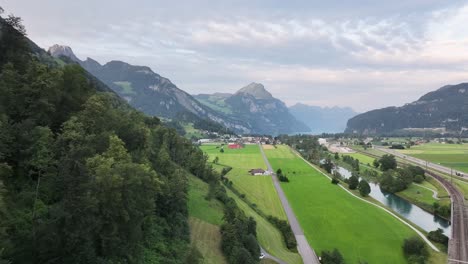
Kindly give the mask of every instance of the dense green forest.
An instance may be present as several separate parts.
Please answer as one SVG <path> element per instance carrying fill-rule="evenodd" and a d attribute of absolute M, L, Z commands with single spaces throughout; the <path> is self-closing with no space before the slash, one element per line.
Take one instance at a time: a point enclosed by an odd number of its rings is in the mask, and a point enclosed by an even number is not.
<path fill-rule="evenodd" d="M 223 249 L 230 263 L 258 263 L 258 247 L 255 236 L 255 222 L 247 217 L 229 200 L 219 182 L 220 177 L 207 162 L 207 157 L 187 140 L 177 135 L 176 130 L 164 127 L 158 118 L 147 116 L 131 108 L 114 93 L 102 91 L 94 79 L 78 65 L 58 66 L 51 57 L 46 61 L 34 52 L 19 18 L 11 17 L 0 19 L 0 263 L 198 263 L 200 255 L 190 248 L 187 205 L 188 173 L 192 174 L 210 183 L 215 197 L 227 204 L 223 229 Z"/>

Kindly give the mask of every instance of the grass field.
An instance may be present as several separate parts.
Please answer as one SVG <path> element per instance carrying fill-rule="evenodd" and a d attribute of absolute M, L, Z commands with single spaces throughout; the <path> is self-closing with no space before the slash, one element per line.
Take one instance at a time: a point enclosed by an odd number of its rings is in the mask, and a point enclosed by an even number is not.
<path fill-rule="evenodd" d="M 222 222 L 223 212 L 223 207 L 221 203 L 214 199 L 208 201 L 205 198 L 208 193 L 208 184 L 193 176 L 189 176 L 189 194 L 188 199 L 189 223 L 191 234 L 191 241 L 201 253 L 204 259 L 202 263 L 211 264 L 220 263 L 222 264 L 226 262 L 221 250 L 221 239 L 220 226 Z"/>
<path fill-rule="evenodd" d="M 359 153 L 351 153 L 349 154 L 345 154 L 346 156 L 350 156 L 354 158 L 359 160 L 360 163 L 372 166 L 375 159 L 375 158 L 370 157 L 366 155 Z"/>
<path fill-rule="evenodd" d="M 204 259 L 202 263 L 209 264 L 219 264 L 227 263 L 222 253 L 220 245 L 221 245 L 221 240 L 220 227 L 209 223 L 194 217 L 189 217 L 189 223 L 191 231 L 191 240 L 202 255 Z"/>
<path fill-rule="evenodd" d="M 337 186 L 331 184 L 329 180 L 292 153 L 288 147 L 279 145 L 278 149 L 265 151 L 274 169 L 281 168 L 289 177 L 290 183 L 282 183 L 282 187 L 287 196 L 311 246 L 319 253 L 324 250 L 331 250 L 336 247 L 340 250 L 348 263 L 357 263 L 362 260 L 371 263 L 406 263 L 401 249 L 404 239 L 417 234 L 405 225 L 382 210 L 354 198 Z"/>
<path fill-rule="evenodd" d="M 245 148 L 241 149 L 229 149 L 225 147 L 225 153 L 220 153 L 220 149 L 213 145 L 204 145 L 200 147 L 204 152 L 208 154 L 211 161 L 217 156 L 219 159 L 219 164 L 230 166 L 233 168 L 226 176 L 233 182 L 233 186 L 241 193 L 246 195 L 246 197 L 250 202 L 255 203 L 259 209 L 268 215 L 272 215 L 282 219 L 287 219 L 278 196 L 272 182 L 271 176 L 253 176 L 248 173 L 248 170 L 255 168 L 261 168 L 266 169 L 266 165 L 265 165 L 258 146 L 256 145 L 245 145 Z"/>
<path fill-rule="evenodd" d="M 408 188 L 396 194 L 413 202 L 418 201 L 417 205 L 425 204 L 424 208 L 427 210 L 431 208 L 434 203 L 440 201 L 434 198 L 433 197 L 433 192 L 430 190 L 421 187 L 414 184 L 410 184 Z"/>
<path fill-rule="evenodd" d="M 209 200 L 204 199 L 208 193 L 208 185 L 201 180 L 193 176 L 189 176 L 189 193 L 188 205 L 189 215 L 200 219 L 212 224 L 217 225 L 221 225 L 222 221 L 223 213 L 223 206 L 220 202 L 215 199 Z"/>
<path fill-rule="evenodd" d="M 442 165 L 461 171 L 468 172 L 468 144 L 450 144 L 432 143 L 423 144 L 411 147 L 411 149 L 400 150 L 400 152 L 425 160 L 435 163 L 439 163 Z"/>
<path fill-rule="evenodd" d="M 290 264 L 298 264 L 302 263 L 302 259 L 298 253 L 294 253 L 288 250 L 285 244 L 282 236 L 280 232 L 269 222 L 257 213 L 231 191 L 227 188 L 227 194 L 235 200 L 239 208 L 243 210 L 246 214 L 246 215 L 254 218 L 257 224 L 257 238 L 262 247 L 269 253 Z"/>

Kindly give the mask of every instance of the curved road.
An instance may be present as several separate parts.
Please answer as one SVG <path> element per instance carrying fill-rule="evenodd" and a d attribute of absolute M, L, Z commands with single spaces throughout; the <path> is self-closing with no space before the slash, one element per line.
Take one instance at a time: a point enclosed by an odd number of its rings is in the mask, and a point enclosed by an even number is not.
<path fill-rule="evenodd" d="M 308 243 L 295 215 L 281 187 L 278 179 L 274 173 L 272 177 L 274 185 L 286 214 L 292 230 L 295 236 L 297 243 L 298 251 L 302 258 L 304 264 L 320 264 L 318 257 Z M 267 158 L 265 153 L 261 144 L 259 144 L 260 149 L 265 163 L 269 171 L 273 172 L 273 169 Z"/>

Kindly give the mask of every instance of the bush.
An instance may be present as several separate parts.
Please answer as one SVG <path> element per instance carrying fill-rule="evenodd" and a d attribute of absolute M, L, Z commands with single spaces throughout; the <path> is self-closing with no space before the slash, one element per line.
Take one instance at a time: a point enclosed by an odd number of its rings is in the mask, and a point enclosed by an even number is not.
<path fill-rule="evenodd" d="M 419 263 L 423 264 L 427 258 L 428 256 L 428 250 L 427 250 L 425 242 L 421 239 L 419 237 L 415 236 L 404 240 L 403 249 L 404 254 L 410 263 Z"/>
<path fill-rule="evenodd" d="M 348 179 L 348 183 L 349 189 L 354 190 L 358 187 L 359 181 L 358 177 L 354 175 L 353 175 Z"/>
<path fill-rule="evenodd" d="M 339 179 L 335 177 L 333 177 L 331 183 L 334 184 L 338 184 L 339 183 Z"/>
<path fill-rule="evenodd" d="M 371 191 L 371 190 L 370 186 L 366 180 L 361 180 L 359 183 L 358 188 L 361 196 L 365 197 L 368 196 Z"/>
<path fill-rule="evenodd" d="M 276 226 L 280 231 L 282 235 L 288 249 L 296 252 L 297 248 L 297 243 L 294 235 L 288 222 L 284 220 L 279 219 L 276 217 L 270 215 L 270 216 L 267 217 L 267 220 Z"/>
<path fill-rule="evenodd" d="M 343 257 L 336 247 L 332 252 L 328 251 L 322 251 L 321 258 L 321 263 L 324 264 L 345 264 L 344 258 Z"/>
<path fill-rule="evenodd" d="M 443 230 L 439 228 L 435 231 L 433 231 L 429 232 L 427 237 L 431 240 L 435 242 L 440 243 L 446 246 L 448 246 L 448 244 L 449 238 L 443 234 Z"/>
<path fill-rule="evenodd" d="M 422 183 L 424 181 L 424 177 L 421 175 L 416 175 L 413 180 L 414 182 L 418 183 Z"/>

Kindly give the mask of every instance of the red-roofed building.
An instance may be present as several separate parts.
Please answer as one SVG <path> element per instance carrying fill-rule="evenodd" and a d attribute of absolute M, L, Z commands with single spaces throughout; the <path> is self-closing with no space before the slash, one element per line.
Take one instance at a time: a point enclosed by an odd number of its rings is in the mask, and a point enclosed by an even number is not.
<path fill-rule="evenodd" d="M 229 144 L 228 147 L 230 149 L 241 149 L 242 147 L 242 145 L 238 144 Z"/>

